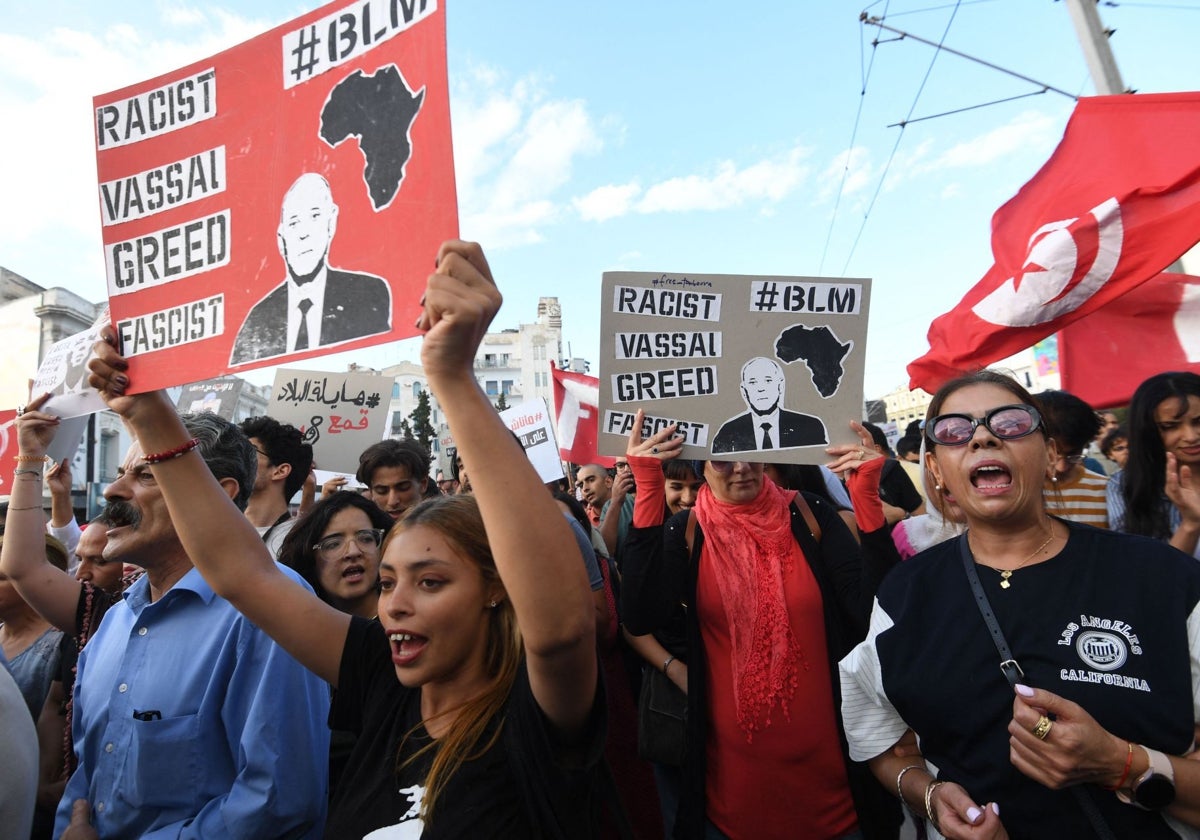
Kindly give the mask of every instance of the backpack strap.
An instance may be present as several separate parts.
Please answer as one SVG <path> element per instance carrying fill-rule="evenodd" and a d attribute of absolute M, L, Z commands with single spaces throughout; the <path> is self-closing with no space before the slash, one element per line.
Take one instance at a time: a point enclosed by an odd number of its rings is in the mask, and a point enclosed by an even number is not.
<path fill-rule="evenodd" d="M 816 542 L 819 543 L 822 537 L 822 531 L 809 504 L 802 493 L 798 492 L 794 498 L 793 503 L 803 517 Z"/>

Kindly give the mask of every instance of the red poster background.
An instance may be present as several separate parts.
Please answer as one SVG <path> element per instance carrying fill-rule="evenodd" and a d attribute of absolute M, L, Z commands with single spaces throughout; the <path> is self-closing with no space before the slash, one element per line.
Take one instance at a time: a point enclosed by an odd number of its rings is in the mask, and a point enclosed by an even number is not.
<path fill-rule="evenodd" d="M 224 52 L 143 83 L 94 98 L 96 109 L 213 68 L 216 74 L 216 116 L 168 133 L 97 151 L 99 182 L 122 178 L 225 145 L 225 190 L 154 214 L 103 227 L 106 255 L 111 245 L 229 209 L 229 264 L 171 282 L 110 297 L 113 322 L 224 294 L 224 333 L 198 341 L 143 353 L 131 357 L 131 391 L 138 392 L 374 344 L 413 336 L 418 303 L 440 241 L 457 236 L 458 223 L 451 142 L 445 43 L 445 11 L 435 0 L 425 3 L 434 12 L 388 40 L 377 41 L 366 53 L 284 90 L 285 36 L 341 10 L 358 11 L 371 4 L 378 24 L 388 3 L 338 0 Z M 328 256 L 328 266 L 384 277 L 391 289 L 391 332 L 310 351 L 268 358 L 230 368 L 230 354 L 238 329 L 251 307 L 288 276 L 277 242 L 282 197 L 299 174 L 315 172 L 328 179 L 339 212 Z M 322 109 L 333 87 L 359 69 L 368 76 L 394 63 L 412 91 L 424 90 L 424 100 L 410 127 L 411 151 L 399 190 L 389 205 L 376 212 L 364 180 L 365 156 L 353 135 L 332 148 L 319 135 Z"/>
<path fill-rule="evenodd" d="M 16 409 L 0 410 L 0 497 L 7 498 L 11 493 L 16 465 L 15 458 L 18 452 L 17 437 L 17 431 L 15 425 Z"/>

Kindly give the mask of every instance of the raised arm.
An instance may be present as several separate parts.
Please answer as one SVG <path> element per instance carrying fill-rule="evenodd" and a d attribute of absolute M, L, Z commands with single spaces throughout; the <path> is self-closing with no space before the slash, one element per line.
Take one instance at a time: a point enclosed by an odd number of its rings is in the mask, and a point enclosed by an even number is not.
<path fill-rule="evenodd" d="M 473 376 L 474 354 L 502 301 L 481 248 L 473 243 L 447 242 L 439 250 L 436 272 L 428 280 L 419 327 L 426 331 L 421 355 L 423 367 L 465 463 L 488 463 L 488 469 L 471 473 L 472 486 L 484 521 L 495 562 L 521 628 L 531 688 L 540 707 L 553 726 L 568 739 L 581 730 L 593 705 L 597 676 L 592 598 L 578 548 L 565 520 L 520 448 Z"/>
<path fill-rule="evenodd" d="M 75 619 L 82 585 L 66 572 L 48 563 L 45 548 L 45 517 L 42 505 L 42 475 L 46 450 L 54 438 L 59 422 L 58 418 L 40 411 L 48 396 L 44 395 L 33 400 L 16 421 L 19 453 L 5 526 L 3 546 L 0 550 L 0 569 L 14 585 L 23 599 L 48 622 L 71 636 L 76 635 Z"/>
<path fill-rule="evenodd" d="M 230 498 L 238 490 L 231 478 L 218 482 L 195 448 L 180 455 L 153 464 L 149 470 L 160 489 L 180 540 L 190 560 L 217 594 L 221 595 L 310 670 L 335 686 L 350 617 L 321 602 L 314 594 L 282 573 L 259 535 Z M 125 396 L 129 383 L 126 360 L 117 352 L 115 335 L 110 327 L 104 330 L 91 364 L 91 384 L 99 390 L 110 408 L 126 420 L 143 453 L 162 453 L 177 449 L 191 437 L 164 391 Z"/>

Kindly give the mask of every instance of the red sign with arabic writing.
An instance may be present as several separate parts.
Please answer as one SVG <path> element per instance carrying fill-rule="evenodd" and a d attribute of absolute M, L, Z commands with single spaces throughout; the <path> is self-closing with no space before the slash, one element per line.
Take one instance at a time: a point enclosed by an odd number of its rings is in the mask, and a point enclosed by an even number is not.
<path fill-rule="evenodd" d="M 412 336 L 421 293 L 440 241 L 458 235 L 445 54 L 445 14 L 437 0 L 339 0 L 224 52 L 155 79 L 95 98 L 95 128 L 107 282 L 114 323 L 131 366 L 132 390 L 142 391 Z"/>

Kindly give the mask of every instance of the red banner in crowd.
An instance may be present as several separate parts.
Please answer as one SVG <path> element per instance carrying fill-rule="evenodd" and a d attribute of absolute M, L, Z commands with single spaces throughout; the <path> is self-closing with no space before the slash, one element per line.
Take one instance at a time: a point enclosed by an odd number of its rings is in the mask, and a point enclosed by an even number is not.
<path fill-rule="evenodd" d="M 15 419 L 18 412 L 14 409 L 0 411 L 0 497 L 7 497 L 11 495 L 16 465 L 15 458 L 18 452 L 17 431 L 15 424 Z"/>
<path fill-rule="evenodd" d="M 1200 373 L 1200 277 L 1169 273 L 1163 274 L 1061 331 L 1058 344 L 1062 387 L 1098 409 L 1127 404 L 1138 385 L 1150 376 L 1161 372 L 1187 370 Z"/>
<path fill-rule="evenodd" d="M 597 455 L 599 384 L 598 378 L 560 369 L 551 361 L 553 384 L 554 408 L 558 435 L 560 456 L 565 460 L 578 465 L 596 463 L 611 468 L 616 459 Z"/>
<path fill-rule="evenodd" d="M 1007 357 L 1105 305 L 1158 274 L 1200 239 L 1200 160 L 1195 153 L 1195 138 L 1200 135 L 1200 93 L 1105 96 L 1081 99 L 1067 125 L 1063 140 L 1042 169 L 994 214 L 992 243 L 995 265 L 954 309 L 933 321 L 928 334 L 931 351 L 908 366 L 912 386 L 933 392 L 947 379 Z"/>
<path fill-rule="evenodd" d="M 154 79 L 94 99 L 99 195 L 108 288 L 114 326 L 131 361 L 133 389 L 142 391 L 413 336 L 422 288 L 440 241 L 458 235 L 449 113 L 444 11 L 436 0 L 338 0 L 220 54 Z"/>

